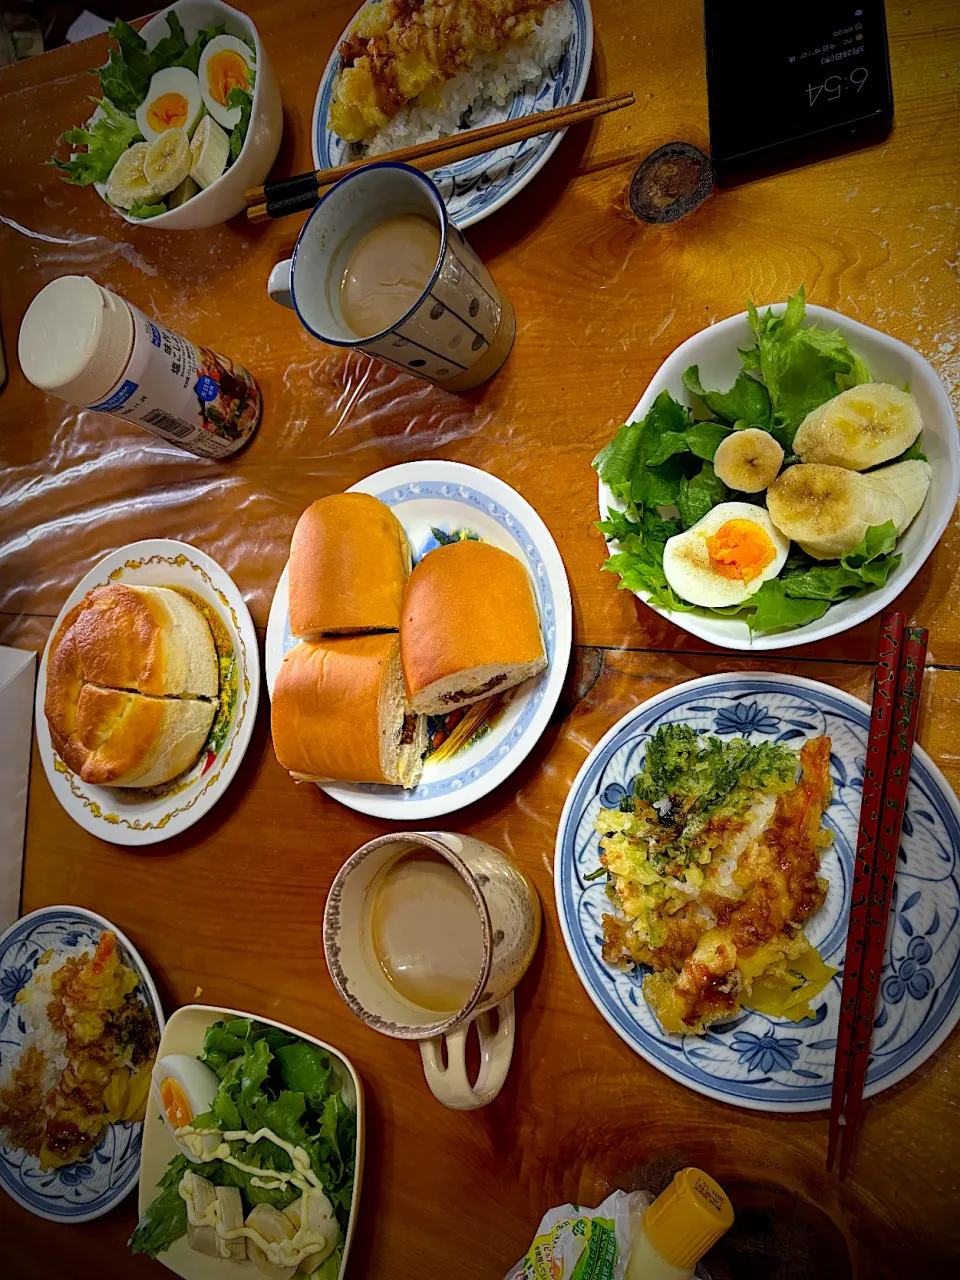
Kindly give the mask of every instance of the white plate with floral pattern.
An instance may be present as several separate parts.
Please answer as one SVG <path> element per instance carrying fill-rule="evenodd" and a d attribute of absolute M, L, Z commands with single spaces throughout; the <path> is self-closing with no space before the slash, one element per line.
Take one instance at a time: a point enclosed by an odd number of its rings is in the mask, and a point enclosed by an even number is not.
<path fill-rule="evenodd" d="M 54 1170 L 41 1171 L 37 1157 L 3 1143 L 0 1147 L 0 1185 L 16 1201 L 31 1212 L 53 1222 L 84 1223 L 111 1211 L 138 1183 L 144 1122 L 110 1124 L 93 1150 L 84 1159 Z M 123 961 L 136 972 L 140 984 L 135 992 L 155 1016 L 158 1042 L 165 1025 L 159 996 L 146 964 L 127 937 L 103 916 L 76 906 L 49 906 L 22 917 L 0 937 L 0 1066 L 18 1056 L 28 1028 L 17 1012 L 16 996 L 32 979 L 38 960 L 46 950 L 89 944 L 92 953 L 103 930 L 112 930 L 116 935 Z"/>
<path fill-rule="evenodd" d="M 545 670 L 495 701 L 495 713 L 483 721 L 483 703 L 457 711 L 442 719 L 428 718 L 429 751 L 419 785 L 412 791 L 376 784 L 323 783 L 321 789 L 342 803 L 361 812 L 382 818 L 423 821 L 458 810 L 488 794 L 522 763 L 547 727 L 565 679 L 572 641 L 572 613 L 570 593 L 564 566 L 551 534 L 535 510 L 510 486 L 486 472 L 455 462 L 426 460 L 400 464 L 362 479 L 350 489 L 375 496 L 391 508 L 404 528 L 415 563 L 425 554 L 452 538 L 479 538 L 510 552 L 526 566 L 536 594 L 548 665 Z M 270 692 L 285 653 L 297 644 L 289 629 L 288 570 L 285 566 L 271 605 L 265 647 L 265 678 Z M 467 738 L 458 751 L 450 751 L 459 736 Z M 482 718 L 475 731 L 470 728 L 473 716 Z"/>
<path fill-rule="evenodd" d="M 58 800 L 80 826 L 104 840 L 120 845 L 147 846 L 181 833 L 212 808 L 231 782 L 249 744 L 256 716 L 260 683 L 259 651 L 254 626 L 240 592 L 225 571 L 205 553 L 185 543 L 166 539 L 136 541 L 111 553 L 86 574 L 68 598 L 53 627 L 41 660 L 36 693 L 36 729 L 40 754 L 48 780 Z M 196 762 L 177 778 L 162 786 L 146 789 L 95 786 L 84 782 L 68 768 L 53 748 L 44 711 L 49 648 L 67 612 L 95 587 L 118 581 L 129 584 L 174 587 L 187 592 L 211 625 L 220 665 L 220 706 L 206 743 Z"/>
<path fill-rule="evenodd" d="M 554 872 L 557 908 L 566 946 L 588 994 L 615 1031 L 654 1067 L 705 1096 L 754 1110 L 796 1112 L 829 1108 L 850 897 L 870 708 L 844 691 L 810 680 L 771 672 L 716 674 L 680 684 L 646 701 L 613 726 L 587 758 L 568 794 L 557 835 Z M 602 913 L 612 910 L 603 882 L 584 879 L 598 867 L 600 850 L 594 822 L 600 807 L 613 807 L 631 790 L 649 739 L 661 724 L 685 722 L 702 733 L 794 745 L 821 733 L 831 736 L 833 797 L 824 819 L 835 838 L 821 862 L 830 886 L 824 906 L 808 920 L 804 931 L 827 963 L 840 971 L 814 1003 L 814 1015 L 798 1024 L 746 1010 L 701 1036 L 665 1034 L 642 996 L 643 967 L 625 973 L 602 962 Z M 915 747 L 865 1095 L 875 1094 L 903 1080 L 941 1045 L 960 1018 L 960 804 L 938 768 L 921 748 Z"/>

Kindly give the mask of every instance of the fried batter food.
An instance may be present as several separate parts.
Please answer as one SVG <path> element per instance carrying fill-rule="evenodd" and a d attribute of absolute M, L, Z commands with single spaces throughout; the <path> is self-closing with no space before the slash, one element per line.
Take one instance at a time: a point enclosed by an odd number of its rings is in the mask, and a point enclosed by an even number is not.
<path fill-rule="evenodd" d="M 737 1012 L 741 993 L 770 966 L 803 953 L 809 947 L 800 926 L 824 901 L 827 884 L 819 877 L 820 853 L 830 835 L 821 831 L 822 816 L 832 794 L 829 768 L 830 738 L 819 737 L 806 743 L 800 751 L 802 778 L 792 790 L 778 796 L 772 820 L 763 833 L 740 853 L 732 879 L 744 894 L 738 900 L 705 891 L 700 900 L 712 911 L 716 924 L 704 930 L 682 965 L 647 976 L 643 991 L 667 1031 L 701 1031 L 711 1021 Z"/>
<path fill-rule="evenodd" d="M 340 43 L 340 69 L 330 109 L 330 126 L 347 142 L 367 141 L 413 98 L 429 108 L 430 94 L 459 72 L 470 67 L 477 53 L 496 53 L 512 42 L 525 39 L 554 0 L 371 0 L 361 10 L 348 36 Z"/>
<path fill-rule="evenodd" d="M 23 1054 L 8 1086 L 0 1091 L 0 1127 L 7 1127 L 12 1144 L 39 1156 L 43 1170 L 80 1160 L 96 1143 L 107 1124 L 118 1119 L 136 1120 L 146 1100 L 146 1088 L 157 1046 L 157 1029 L 149 1009 L 133 994 L 138 982 L 135 972 L 122 962 L 113 932 L 103 932 L 93 956 L 69 957 L 51 977 L 51 997 L 46 1012 L 51 1028 L 65 1039 L 63 1054 L 68 1060 L 55 1087 L 43 1094 L 42 1083 L 46 1065 L 44 1053 L 34 1045 Z"/>

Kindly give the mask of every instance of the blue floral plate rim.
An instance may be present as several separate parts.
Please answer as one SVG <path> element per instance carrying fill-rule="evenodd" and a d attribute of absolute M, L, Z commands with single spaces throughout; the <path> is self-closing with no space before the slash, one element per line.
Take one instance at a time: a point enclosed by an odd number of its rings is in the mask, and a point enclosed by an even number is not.
<path fill-rule="evenodd" d="M 464 160 L 430 174 L 442 189 L 451 220 L 463 231 L 503 207 L 531 181 L 559 147 L 566 131 L 535 137 L 517 145 L 505 174 L 489 178 L 490 155 Z M 530 88 L 515 93 L 506 117 L 512 119 L 537 111 L 574 104 L 582 100 L 593 58 L 593 20 L 590 0 L 571 0 L 575 28 L 555 74 L 545 76 L 534 91 Z M 339 66 L 339 45 L 348 35 L 357 17 L 355 13 L 334 45 L 320 79 L 311 122 L 311 142 L 315 169 L 334 168 L 350 159 L 344 150 L 346 145 L 326 127 L 333 87 Z M 390 160 L 389 153 L 373 159 Z"/>
<path fill-rule="evenodd" d="M 96 1147 L 82 1161 L 40 1175 L 37 1159 L 0 1143 L 0 1186 L 20 1205 L 37 1216 L 53 1222 L 84 1223 L 110 1212 L 138 1185 L 143 1123 L 110 1125 Z M 0 1052 L 23 1041 L 5 1036 L 16 996 L 30 978 L 38 957 L 51 943 L 49 937 L 42 948 L 30 942 L 42 929 L 92 936 L 106 929 L 114 932 L 126 963 L 138 974 L 140 991 L 156 1020 L 159 1040 L 166 1024 L 158 991 L 143 957 L 122 930 L 100 914 L 80 906 L 61 904 L 39 908 L 17 919 L 0 937 Z M 4 963 L 12 948 L 39 947 L 36 954 L 15 966 Z M 18 971 L 30 969 L 28 977 Z M 29 1186 L 31 1176 L 37 1188 Z M 18 972 L 8 980 L 15 968 Z"/>
<path fill-rule="evenodd" d="M 821 996 L 813 1017 L 796 1024 L 747 1011 L 702 1037 L 666 1035 L 642 999 L 640 970 L 626 976 L 601 962 L 598 941 L 601 884 L 585 884 L 581 874 L 598 865 L 591 809 L 614 803 L 640 765 L 643 745 L 655 726 L 667 720 L 692 722 L 703 732 L 771 738 L 786 723 L 779 741 L 799 741 L 827 729 L 834 738 L 834 795 L 824 821 L 834 830 L 835 844 L 824 856 L 824 871 L 832 882 L 826 905 L 809 921 L 805 931 L 831 965 L 842 965 L 862 777 L 860 758 L 869 727 L 870 707 L 845 691 L 799 676 L 750 671 L 713 674 L 672 686 L 637 706 L 609 729 L 586 758 L 566 798 L 557 834 L 554 868 L 555 899 L 564 941 L 578 977 L 605 1020 L 640 1056 L 672 1079 L 721 1102 L 768 1112 L 805 1112 L 829 1108 L 841 971 Z M 960 803 L 935 763 L 918 745 L 915 751 L 878 1007 L 865 1096 L 869 1097 L 903 1080 L 942 1045 L 960 1018 Z M 773 715 L 776 698 L 802 703 L 806 710 L 787 719 Z"/>

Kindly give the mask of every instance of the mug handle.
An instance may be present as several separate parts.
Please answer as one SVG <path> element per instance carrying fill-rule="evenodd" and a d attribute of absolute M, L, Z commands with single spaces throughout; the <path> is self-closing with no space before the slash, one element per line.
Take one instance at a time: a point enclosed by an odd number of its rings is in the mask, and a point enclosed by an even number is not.
<path fill-rule="evenodd" d="M 267 284 L 267 292 L 272 300 L 290 309 L 295 309 L 291 289 L 291 277 L 292 259 L 287 259 L 277 264 L 270 273 Z"/>
<path fill-rule="evenodd" d="M 480 1041 L 481 1063 L 476 1083 L 471 1085 L 466 1073 L 465 1044 L 473 1018 L 443 1036 L 420 1042 L 421 1057 L 427 1082 L 435 1097 L 447 1107 L 459 1110 L 470 1110 L 482 1107 L 493 1101 L 503 1087 L 511 1062 L 515 1036 L 515 1020 L 514 996 L 511 992 L 495 1006 L 500 1020 L 497 1032 L 491 1032 L 490 1012 L 482 1013 L 475 1018 Z M 442 1066 L 441 1042 L 446 1040 L 448 1066 Z"/>

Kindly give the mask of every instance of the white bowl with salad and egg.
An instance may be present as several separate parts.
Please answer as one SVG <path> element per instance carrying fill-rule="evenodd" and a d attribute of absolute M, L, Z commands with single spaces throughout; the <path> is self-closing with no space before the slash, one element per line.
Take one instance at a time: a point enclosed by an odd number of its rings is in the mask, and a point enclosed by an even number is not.
<path fill-rule="evenodd" d="M 282 1279 L 300 1274 L 319 1280 L 336 1280 L 344 1273 L 355 1226 L 363 1164 L 364 1118 L 361 1083 L 351 1063 L 330 1045 L 275 1021 L 243 1012 L 190 1004 L 179 1009 L 168 1021 L 157 1052 L 145 1122 L 139 1184 L 139 1222 L 129 1242 L 132 1251 L 154 1257 L 186 1280 L 227 1280 L 264 1274 Z"/>
<path fill-rule="evenodd" d="M 955 416 L 935 371 L 919 353 L 898 340 L 825 308 L 806 305 L 803 287 L 786 302 L 759 310 L 754 306 L 689 338 L 660 367 L 627 423 L 593 461 L 599 482 L 600 527 L 610 552 L 604 568 L 620 576 L 619 585 L 688 632 L 725 648 L 774 649 L 815 642 L 855 626 L 881 611 L 907 586 L 929 556 L 950 520 L 960 491 L 960 453 Z"/>
<path fill-rule="evenodd" d="M 264 181 L 278 153 L 282 134 L 282 108 L 277 80 L 254 25 L 246 15 L 217 0 L 183 0 L 146 21 L 139 32 L 120 19 L 109 28 L 113 44 L 107 62 L 98 69 L 101 96 L 91 98 L 96 108 L 85 126 L 69 129 L 62 138 L 71 148 L 69 159 L 52 158 L 64 180 L 75 185 L 91 185 L 126 222 L 173 230 L 198 230 L 223 222 L 243 211 L 245 190 Z"/>

